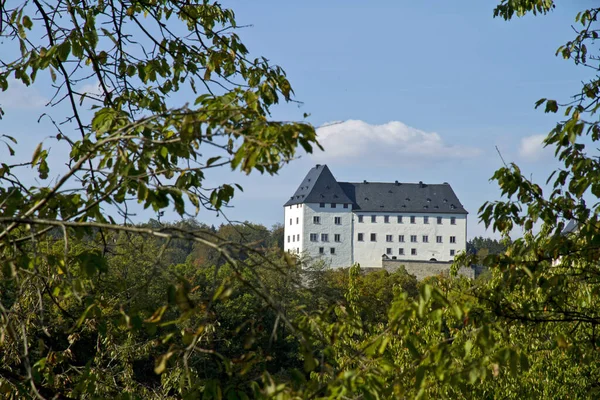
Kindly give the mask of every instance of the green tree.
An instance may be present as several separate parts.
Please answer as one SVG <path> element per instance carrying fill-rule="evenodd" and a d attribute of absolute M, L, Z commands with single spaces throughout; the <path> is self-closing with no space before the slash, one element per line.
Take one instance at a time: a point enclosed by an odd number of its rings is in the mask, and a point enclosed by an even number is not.
<path fill-rule="evenodd" d="M 505 252 L 485 256 L 482 261 L 490 270 L 491 276 L 487 284 L 480 285 L 476 293 L 488 310 L 511 329 L 511 335 L 533 363 L 528 372 L 515 380 L 501 381 L 495 389 L 504 391 L 513 398 L 534 397 L 598 397 L 597 344 L 598 304 L 599 298 L 598 227 L 600 184 L 600 165 L 594 150 L 599 139 L 600 125 L 596 114 L 600 106 L 599 97 L 600 80 L 597 76 L 582 84 L 581 90 L 569 101 L 563 104 L 553 99 L 542 98 L 535 104 L 547 113 L 559 113 L 563 115 L 544 141 L 546 147 L 552 148 L 561 166 L 547 178 L 548 192 L 530 179 L 514 163 L 501 168 L 492 177 L 498 182 L 504 198 L 500 201 L 486 202 L 479 211 L 481 220 L 508 240 L 513 230 L 523 230 L 523 236 L 510 241 Z M 599 33 L 598 16 L 600 8 L 593 7 L 577 13 L 574 29 L 576 37 L 557 49 L 557 55 L 584 67 L 599 71 L 596 41 Z M 552 0 L 502 0 L 494 14 L 506 19 L 531 13 L 545 13 L 556 7 Z M 463 256 L 462 263 L 476 262 L 477 256 Z M 576 222 L 577 229 L 565 232 L 568 221 Z"/>
<path fill-rule="evenodd" d="M 181 262 L 187 250 L 182 240 L 209 246 L 241 276 L 241 261 L 234 255 L 253 250 L 190 226 L 154 223 L 136 227 L 132 222 L 132 210 L 139 206 L 158 212 L 171 207 L 182 217 L 207 209 L 221 211 L 241 187 L 231 182 L 209 187 L 203 184 L 214 168 L 225 167 L 247 173 L 256 172 L 274 174 L 296 154 L 298 146 L 309 152 L 317 145 L 314 128 L 308 124 L 273 121 L 269 109 L 280 101 L 292 101 L 293 92 L 283 70 L 263 57 L 253 58 L 239 38 L 233 11 L 207 1 L 61 1 L 50 3 L 35 0 L 0 4 L 3 41 L 1 54 L 0 89 L 5 91 L 17 81 L 55 92 L 43 115 L 52 127 L 26 164 L 3 157 L 0 166 L 0 264 L 2 268 L 2 303 L 0 307 L 0 377 L 3 393 L 18 397 L 116 397 L 162 395 L 137 383 L 131 360 L 144 360 L 144 371 L 165 372 L 170 362 L 177 366 L 168 376 L 151 378 L 168 393 L 192 396 L 202 390 L 208 398 L 227 391 L 218 381 L 191 376 L 188 359 L 200 350 L 211 308 L 190 300 L 194 287 L 173 273 L 166 273 L 164 260 Z M 56 142 L 69 148 L 68 170 L 57 177 L 51 145 Z M 277 312 L 280 308 L 256 275 L 248 275 L 244 285 L 261 294 L 264 302 Z M 42 335 L 61 338 L 61 349 L 35 341 Z M 22 183 L 35 170 L 43 183 L 33 188 Z M 143 343 L 133 339 L 157 331 L 160 336 Z M 11 154 L 17 138 L 1 136 Z M 210 297 L 215 302 L 225 293 L 219 284 Z M 231 363 L 210 359 L 231 374 Z M 80 344 L 88 356 L 74 354 L 72 347 Z M 88 86 L 98 86 L 98 91 L 81 92 Z M 181 331 L 168 327 L 191 324 Z M 120 350 L 136 346 L 130 355 Z"/>
<path fill-rule="evenodd" d="M 483 256 L 490 254 L 497 254 L 505 251 L 506 247 L 502 242 L 495 239 L 488 238 L 484 238 L 480 236 L 467 241 L 467 253 L 475 254 L 479 254 Z"/>

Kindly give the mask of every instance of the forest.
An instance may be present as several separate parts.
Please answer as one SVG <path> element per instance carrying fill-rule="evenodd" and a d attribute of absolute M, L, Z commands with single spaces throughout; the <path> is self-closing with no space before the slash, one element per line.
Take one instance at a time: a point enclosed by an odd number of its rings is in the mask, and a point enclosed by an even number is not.
<path fill-rule="evenodd" d="M 597 76 L 581 83 L 581 90 L 564 103 L 543 97 L 535 105 L 558 120 L 544 141 L 559 165 L 545 183 L 536 183 L 515 164 L 505 164 L 492 175 L 502 197 L 483 203 L 476 217 L 500 239 L 473 238 L 466 251 L 456 257 L 451 274 L 418 281 L 404 271 L 366 273 L 357 265 L 338 270 L 281 252 L 282 228 L 245 223 L 212 227 L 196 221 L 200 210 L 224 213 L 243 186 L 219 181 L 217 169 L 274 176 L 300 154 L 321 149 L 315 129 L 310 123 L 274 120 L 270 110 L 279 103 L 297 101 L 284 70 L 264 57 L 253 57 L 239 36 L 235 12 L 217 3 L 198 0 L 87 0 L 31 1 L 0 3 L 0 91 L 17 85 L 44 87 L 54 94 L 39 118 L 49 125 L 46 139 L 30 154 L 17 154 L 23 138 L 0 133 L 4 153 L 0 162 L 0 396 L 10 399 L 232 399 L 597 398 L 600 393 L 599 334 L 600 277 L 598 220 L 600 188 L 600 161 L 595 153 L 600 134 L 596 113 L 600 104 L 600 80 Z M 598 8 L 582 9 L 573 25 L 574 37 L 557 50 L 557 55 L 598 73 Z M 492 14 L 506 20 L 531 14 L 542 19 L 556 7 L 552 0 L 499 0 Z M 135 221 L 136 209 L 177 212 L 181 222 Z M 481 265 L 486 272 L 473 280 L 455 276 L 459 266 Z M 84 84 L 96 85 L 95 91 L 80 91 Z M 64 158 L 50 149 L 67 148 Z M 569 220 L 577 229 L 564 232 Z"/>

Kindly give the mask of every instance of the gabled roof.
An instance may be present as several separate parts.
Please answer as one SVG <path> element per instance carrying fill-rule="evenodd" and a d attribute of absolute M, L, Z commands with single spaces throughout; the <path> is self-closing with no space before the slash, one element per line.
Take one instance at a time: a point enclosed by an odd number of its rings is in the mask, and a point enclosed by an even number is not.
<path fill-rule="evenodd" d="M 360 183 L 342 182 L 338 183 L 327 166 L 318 164 L 310 170 L 291 199 L 286 202 L 285 206 L 304 203 L 351 203 L 353 210 L 365 212 L 437 213 L 456 214 L 468 214 L 460 202 L 449 184 L 402 183 L 398 182 L 392 183 L 366 182 Z"/>
<path fill-rule="evenodd" d="M 352 202 L 337 182 L 329 169 L 326 165 L 320 165 L 318 164 L 310 170 L 290 200 L 287 201 L 284 206 L 286 206 L 303 203 L 322 203 L 351 204 Z"/>
<path fill-rule="evenodd" d="M 340 185 L 354 204 L 353 210 L 367 212 L 391 212 L 426 213 L 468 214 L 460 202 L 449 184 L 401 183 L 382 183 L 374 182 L 352 183 L 340 182 Z"/>

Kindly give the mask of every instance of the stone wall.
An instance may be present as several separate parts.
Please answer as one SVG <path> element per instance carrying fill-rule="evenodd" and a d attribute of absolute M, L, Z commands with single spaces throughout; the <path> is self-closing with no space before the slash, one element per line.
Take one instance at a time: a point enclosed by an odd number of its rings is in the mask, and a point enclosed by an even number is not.
<path fill-rule="evenodd" d="M 382 268 L 390 272 L 393 272 L 403 265 L 408 273 L 416 276 L 417 280 L 421 280 L 429 276 L 435 276 L 441 274 L 447 274 L 449 273 L 452 262 L 432 261 L 399 260 L 399 259 L 382 259 Z M 468 268 L 462 267 L 458 273 L 469 278 L 475 278 L 475 270 L 472 268 Z"/>

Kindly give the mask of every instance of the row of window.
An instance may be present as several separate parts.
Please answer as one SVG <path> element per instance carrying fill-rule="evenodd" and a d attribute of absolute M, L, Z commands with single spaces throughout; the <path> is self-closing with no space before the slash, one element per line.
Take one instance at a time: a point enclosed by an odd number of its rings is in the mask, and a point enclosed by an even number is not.
<path fill-rule="evenodd" d="M 323 247 L 319 247 L 319 254 L 324 254 L 325 252 L 325 248 Z M 336 248 L 332 247 L 330 249 L 330 254 L 334 255 L 335 253 L 335 249 Z"/>
<path fill-rule="evenodd" d="M 313 224 L 320 224 L 321 222 L 321 218 L 318 216 L 313 216 Z M 341 222 L 341 217 L 334 217 L 334 224 L 337 225 L 341 225 L 342 221 Z"/>
<path fill-rule="evenodd" d="M 319 235 L 315 233 L 311 233 L 309 236 L 311 242 L 317 242 L 319 239 Z M 320 235 L 322 243 L 323 242 L 328 242 L 329 240 L 329 235 L 327 234 L 322 234 Z M 340 241 L 341 243 L 341 234 L 334 234 L 334 241 L 339 243 Z"/>
<path fill-rule="evenodd" d="M 349 208 L 349 204 L 345 203 L 344 204 L 340 204 L 339 203 L 340 207 L 344 206 L 342 207 L 345 209 Z M 339 204 L 334 203 L 332 203 L 330 204 L 331 208 L 337 208 L 337 205 Z M 327 203 L 320 203 L 319 207 L 321 208 L 325 208 L 326 204 Z"/>
<path fill-rule="evenodd" d="M 371 215 L 370 218 L 371 223 L 377 223 L 377 215 Z M 396 217 L 397 223 L 401 224 L 404 220 L 403 216 L 400 215 Z M 409 219 L 411 224 L 416 224 L 416 216 L 410 216 Z M 436 217 L 437 224 L 439 225 L 443 224 L 443 217 Z M 390 223 L 390 216 L 385 215 L 383 218 L 384 223 Z M 423 224 L 429 224 L 429 216 L 423 216 Z M 364 220 L 364 215 L 358 215 L 358 222 L 363 224 Z M 455 226 L 456 222 L 456 217 L 450 217 L 450 224 Z"/>
<path fill-rule="evenodd" d="M 295 235 L 287 235 L 287 243 L 293 242 L 300 241 L 300 234 Z M 315 233 L 310 233 L 309 238 L 311 242 L 318 242 L 319 240 L 319 234 Z M 329 242 L 329 234 L 323 233 L 320 236 L 320 240 L 323 242 Z M 418 243 L 418 235 L 410 235 L 410 243 Z M 377 242 L 377 233 L 370 233 L 370 242 Z M 364 241 L 364 233 L 357 233 L 357 239 L 360 243 Z M 421 243 L 429 243 L 429 235 L 422 235 Z M 341 234 L 334 234 L 334 241 L 339 243 L 341 240 Z M 405 235 L 398 235 L 398 242 L 403 243 L 405 242 Z M 393 242 L 393 235 L 386 235 L 386 242 Z M 436 236 L 436 243 L 443 243 L 443 236 Z M 456 236 L 449 236 L 449 243 L 456 243 Z"/>
<path fill-rule="evenodd" d="M 386 248 L 386 255 L 393 255 L 392 248 Z M 417 254 L 417 249 L 415 248 L 411 248 L 411 255 L 416 256 Z M 404 248 L 399 248 L 399 255 L 405 255 L 405 253 Z M 454 249 L 449 250 L 450 256 L 455 256 L 456 252 Z"/>
<path fill-rule="evenodd" d="M 321 216 L 313 216 L 313 224 L 321 224 Z M 341 225 L 341 217 L 334 217 L 334 224 Z M 416 221 L 416 216 L 410 216 L 410 223 L 415 225 Z M 456 222 L 456 217 L 450 217 L 450 224 L 455 226 Z M 429 224 L 429 217 L 424 215 L 423 220 L 423 224 Z M 364 223 L 364 216 L 358 215 L 358 223 Z M 377 222 L 377 216 L 372 214 L 371 219 L 372 224 Z M 443 217 L 437 217 L 437 224 L 439 225 L 443 224 Z M 384 216 L 384 223 L 390 223 L 390 216 Z M 397 216 L 397 223 L 403 223 L 403 216 Z M 289 224 L 292 225 L 293 223 L 293 218 L 289 218 Z M 296 219 L 296 224 L 299 224 L 299 216 Z"/>
<path fill-rule="evenodd" d="M 414 248 L 409 249 L 411 250 L 410 254 L 414 256 L 419 255 L 417 254 L 417 250 L 418 249 Z M 386 248 L 386 255 L 393 255 L 392 248 Z M 398 254 L 401 256 L 405 255 L 405 253 L 404 248 L 399 248 L 399 250 Z M 335 248 L 331 247 L 329 252 L 332 256 L 336 254 Z M 325 248 L 323 247 L 319 247 L 319 254 L 325 254 Z M 300 248 L 292 249 L 288 251 L 293 252 L 299 254 L 300 250 Z M 455 256 L 456 252 L 453 248 L 449 252 L 450 256 Z"/>
<path fill-rule="evenodd" d="M 377 233 L 370 233 L 370 242 L 377 242 Z M 418 235 L 410 235 L 410 242 L 414 243 L 418 243 Z M 429 243 L 429 235 L 422 235 L 422 243 Z M 357 240 L 361 242 L 364 241 L 364 233 L 358 233 Z M 405 235 L 398 235 L 398 242 L 405 243 Z M 393 242 L 393 235 L 386 235 L 386 242 Z M 436 236 L 436 243 L 443 243 L 443 236 Z M 456 243 L 456 236 L 449 236 L 449 243 Z"/>

